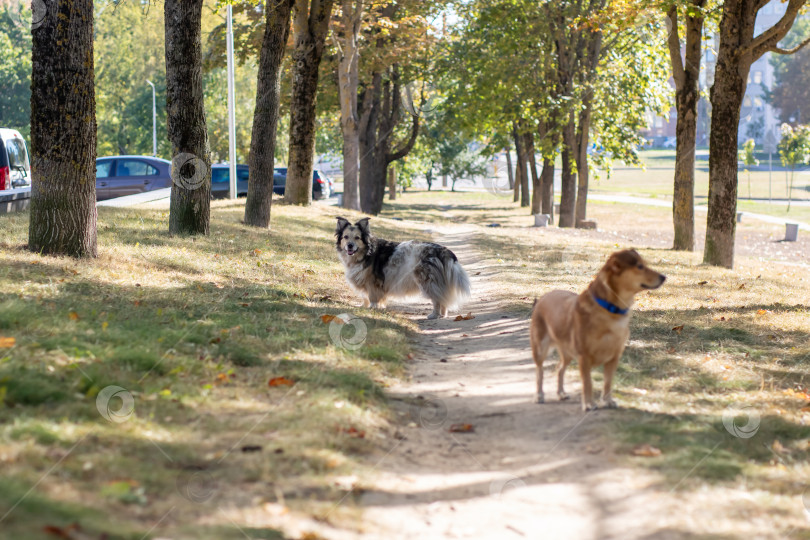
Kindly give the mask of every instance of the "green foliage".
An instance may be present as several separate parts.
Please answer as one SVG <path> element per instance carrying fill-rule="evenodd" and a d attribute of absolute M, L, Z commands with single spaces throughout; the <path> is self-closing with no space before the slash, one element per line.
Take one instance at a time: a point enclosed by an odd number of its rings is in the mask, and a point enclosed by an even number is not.
<path fill-rule="evenodd" d="M 789 212 L 792 199 L 795 171 L 796 167 L 810 162 L 810 126 L 802 125 L 792 127 L 788 124 L 783 124 L 781 127 L 782 138 L 779 143 L 778 148 L 781 160 L 783 165 L 790 168 L 790 186 L 788 194 L 788 204 L 787 209 Z"/>
<path fill-rule="evenodd" d="M 31 34 L 21 21 L 30 18 L 30 11 L 24 2 L 12 2 L 7 5 L 0 3 L 0 26 L 3 30 L 0 34 L 0 101 L 0 127 L 12 128 L 20 131 L 27 140 L 30 135 L 30 96 L 31 49 L 32 43 Z"/>
<path fill-rule="evenodd" d="M 756 144 L 754 139 L 749 139 L 744 143 L 741 155 L 741 159 L 745 165 L 750 166 L 754 166 L 759 164 L 759 160 L 755 157 L 755 150 Z"/>
<path fill-rule="evenodd" d="M 776 108 L 780 110 L 780 117 L 783 122 L 806 122 L 810 120 L 810 47 L 806 47 L 792 55 L 773 54 L 770 61 L 774 68 L 774 84 L 771 92 L 767 94 L 768 101 Z M 795 22 L 790 32 L 780 44 L 781 47 L 790 48 L 795 46 L 810 35 L 810 19 L 802 18 Z"/>

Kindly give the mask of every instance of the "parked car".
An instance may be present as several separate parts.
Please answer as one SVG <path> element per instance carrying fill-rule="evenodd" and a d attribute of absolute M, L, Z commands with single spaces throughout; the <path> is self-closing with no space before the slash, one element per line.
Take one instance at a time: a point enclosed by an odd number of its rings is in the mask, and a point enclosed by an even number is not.
<path fill-rule="evenodd" d="M 116 156 L 97 158 L 96 163 L 96 187 L 97 201 L 171 187 L 171 162 L 163 159 L 144 156 Z"/>
<path fill-rule="evenodd" d="M 313 191 L 312 195 L 314 199 L 318 200 L 330 197 L 333 191 L 333 182 L 322 172 L 316 169 L 313 173 Z M 274 175 L 274 192 L 278 194 L 284 194 L 286 184 L 287 168 L 276 168 Z"/>
<path fill-rule="evenodd" d="M 0 190 L 6 190 L 29 186 L 31 182 L 30 166 L 28 153 L 24 138 L 18 131 L 11 129 L 6 129 L 0 128 Z"/>
<path fill-rule="evenodd" d="M 228 164 L 212 164 L 211 193 L 212 197 L 219 198 L 228 197 L 229 189 L 230 169 Z M 246 196 L 248 189 L 248 182 L 249 170 L 247 165 L 237 165 L 237 196 Z"/>

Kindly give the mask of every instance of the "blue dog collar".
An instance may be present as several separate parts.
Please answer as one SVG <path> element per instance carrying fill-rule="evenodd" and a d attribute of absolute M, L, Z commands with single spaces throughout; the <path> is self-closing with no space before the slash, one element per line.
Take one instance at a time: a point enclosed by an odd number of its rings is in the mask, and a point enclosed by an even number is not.
<path fill-rule="evenodd" d="M 616 314 L 623 315 L 628 313 L 629 309 L 623 309 L 609 302 L 594 295 L 592 295 L 595 302 L 600 306 L 612 314 Z"/>

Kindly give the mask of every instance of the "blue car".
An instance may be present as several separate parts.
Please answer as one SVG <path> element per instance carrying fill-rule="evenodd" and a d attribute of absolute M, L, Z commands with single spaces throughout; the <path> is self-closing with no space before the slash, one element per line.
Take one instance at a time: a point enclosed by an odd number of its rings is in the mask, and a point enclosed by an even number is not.
<path fill-rule="evenodd" d="M 96 191 L 97 201 L 171 187 L 171 162 L 163 159 L 144 156 L 134 156 L 127 155 L 97 158 L 96 163 Z"/>

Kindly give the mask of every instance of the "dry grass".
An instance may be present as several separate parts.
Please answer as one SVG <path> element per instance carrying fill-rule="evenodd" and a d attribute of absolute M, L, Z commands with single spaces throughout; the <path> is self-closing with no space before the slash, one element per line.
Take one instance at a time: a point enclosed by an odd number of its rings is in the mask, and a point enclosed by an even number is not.
<path fill-rule="evenodd" d="M 662 449 L 660 458 L 626 458 L 630 462 L 659 471 L 662 491 L 677 490 L 711 506 L 713 497 L 727 498 L 726 490 L 743 499 L 746 515 L 762 522 L 761 534 L 777 530 L 789 535 L 810 534 L 802 500 L 810 470 L 806 462 L 810 454 L 810 375 L 810 277 L 807 267 L 738 256 L 735 271 L 701 265 L 701 255 L 647 247 L 640 234 L 632 244 L 612 233 L 528 228 L 527 211 L 488 194 L 440 194 L 414 193 L 389 206 L 384 215 L 410 216 L 413 208 L 427 221 L 476 223 L 483 225 L 475 242 L 487 261 L 500 267 L 498 280 L 504 297 L 511 301 L 512 310 L 528 315 L 534 297 L 555 288 L 582 291 L 612 250 L 636 246 L 652 266 L 669 276 L 664 288 L 639 295 L 633 316 L 631 340 L 623 358 L 615 387 L 622 409 L 604 429 L 619 455 L 627 455 L 635 445 L 647 443 Z M 609 213 L 592 204 L 604 229 L 631 224 L 645 232 L 657 211 L 611 204 Z M 754 435 L 749 438 L 733 436 L 734 425 L 744 429 L 750 419 Z M 743 521 L 735 520 L 726 532 L 733 535 L 745 529 Z M 718 531 L 697 528 L 689 529 L 695 534 L 713 534 Z M 703 508 L 684 507 L 685 514 L 705 512 Z M 485 228 L 489 222 L 501 223 L 501 227 Z"/>
<path fill-rule="evenodd" d="M 324 518 L 339 519 L 335 506 L 349 488 L 335 486 L 334 477 L 363 471 L 357 459 L 389 435 L 383 388 L 402 374 L 412 323 L 397 315 L 354 308 L 333 249 L 334 210 L 322 207 L 302 208 L 274 206 L 272 232 L 241 226 L 242 203 L 216 202 L 213 211 L 210 238 L 169 237 L 166 210 L 99 209 L 99 259 L 90 261 L 44 257 L 25 251 L 27 213 L 0 217 L 5 239 L 0 246 L 0 336 L 16 340 L 14 346 L 0 349 L 0 459 L 3 471 L 0 496 L 0 538 L 48 538 L 43 525 L 65 526 L 76 521 L 96 538 L 102 531 L 112 538 L 141 538 L 147 533 L 178 538 L 244 538 L 229 519 L 246 526 L 252 522 L 241 517 L 266 504 L 279 504 Z M 366 323 L 367 339 L 356 352 L 334 344 L 320 314 L 356 313 Z M 134 397 L 134 414 L 122 423 L 107 422 L 97 410 L 97 394 L 109 385 L 121 386 Z M 255 538 L 277 538 L 278 534 L 257 524 L 249 534 Z M 295 386 L 267 387 L 272 377 L 287 377 Z M 109 408 L 117 411 L 122 401 L 113 397 Z"/>

